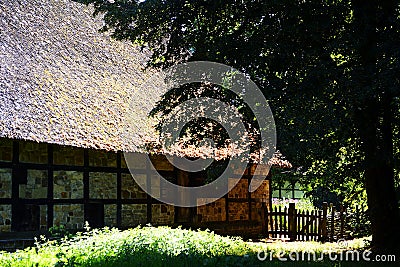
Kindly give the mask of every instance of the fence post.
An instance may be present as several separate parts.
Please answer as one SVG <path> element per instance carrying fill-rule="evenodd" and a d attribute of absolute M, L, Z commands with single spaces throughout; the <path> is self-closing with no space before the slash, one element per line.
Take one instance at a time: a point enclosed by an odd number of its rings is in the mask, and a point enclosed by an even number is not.
<path fill-rule="evenodd" d="M 327 235 L 328 237 L 327 230 L 327 214 L 328 204 L 327 202 L 323 202 L 323 206 L 322 204 L 323 209 L 322 213 L 321 230 L 322 233 L 321 240 L 323 242 L 327 241 Z"/>
<path fill-rule="evenodd" d="M 340 238 L 344 238 L 344 227 L 345 229 L 344 214 L 345 208 L 341 203 L 340 208 Z"/>
<path fill-rule="evenodd" d="M 266 206 L 264 201 L 261 202 L 262 207 L 261 212 L 262 231 L 262 235 L 265 237 L 266 236 L 268 231 L 267 226 L 268 228 L 268 223 L 266 222 L 267 218 L 267 213 Z"/>
<path fill-rule="evenodd" d="M 296 239 L 297 230 L 296 219 L 296 214 L 295 203 L 289 203 L 288 218 L 289 237 L 291 241 L 295 241 Z"/>
<path fill-rule="evenodd" d="M 331 215 L 330 230 L 331 234 L 330 232 L 330 241 L 332 242 L 334 241 L 335 227 L 335 214 L 336 208 L 333 204 L 333 203 L 330 204 L 331 208 Z"/>

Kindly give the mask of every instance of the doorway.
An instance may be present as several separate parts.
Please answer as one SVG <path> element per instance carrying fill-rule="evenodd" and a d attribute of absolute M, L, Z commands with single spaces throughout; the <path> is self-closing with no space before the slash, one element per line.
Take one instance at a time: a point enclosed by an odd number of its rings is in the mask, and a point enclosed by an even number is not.
<path fill-rule="evenodd" d="M 85 221 L 87 221 L 88 222 L 90 227 L 93 228 L 100 228 L 104 227 L 104 204 L 100 203 L 89 203 L 85 205 L 85 212 L 84 210 L 85 216 Z"/>

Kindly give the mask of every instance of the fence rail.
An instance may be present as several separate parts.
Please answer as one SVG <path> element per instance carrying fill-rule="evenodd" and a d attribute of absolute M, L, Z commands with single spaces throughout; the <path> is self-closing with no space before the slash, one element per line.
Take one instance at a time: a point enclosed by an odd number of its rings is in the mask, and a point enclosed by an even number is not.
<path fill-rule="evenodd" d="M 346 238 L 346 229 L 345 229 L 347 214 L 346 210 L 342 205 L 337 208 L 331 204 L 324 202 L 322 210 L 305 211 L 297 210 L 294 203 L 290 203 L 288 208 L 277 207 L 271 208 L 266 207 L 265 203 L 262 203 L 262 213 L 263 231 L 264 235 L 270 238 L 274 238 L 285 239 L 293 241 L 297 240 L 304 241 L 335 241 L 342 238 Z"/>

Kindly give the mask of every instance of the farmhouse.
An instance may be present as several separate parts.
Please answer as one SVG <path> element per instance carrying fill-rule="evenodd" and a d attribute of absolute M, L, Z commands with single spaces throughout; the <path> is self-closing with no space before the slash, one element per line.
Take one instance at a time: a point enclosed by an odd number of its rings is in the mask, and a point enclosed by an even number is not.
<path fill-rule="evenodd" d="M 55 225 L 63 225 L 69 229 L 82 229 L 86 220 L 93 227 L 105 226 L 127 228 L 140 224 L 167 225 L 183 224 L 208 227 L 224 233 L 237 233 L 245 229 L 250 233 L 259 233 L 261 229 L 261 202 L 270 203 L 270 196 L 268 171 L 262 174 L 266 180 L 253 194 L 248 192 L 248 183 L 253 174 L 255 164 L 249 164 L 244 176 L 232 168 L 229 183 L 239 183 L 222 198 L 212 203 L 194 208 L 182 208 L 162 203 L 144 192 L 133 180 L 122 152 L 134 153 L 134 167 L 143 170 L 143 176 L 152 175 L 146 160 L 148 153 L 156 171 L 179 185 L 195 186 L 204 182 L 208 175 L 207 171 L 190 173 L 178 169 L 170 163 L 162 152 L 144 149 L 156 133 L 148 113 L 151 108 L 149 99 L 157 95 L 157 90 L 137 90 L 153 71 L 145 70 L 146 54 L 131 44 L 112 40 L 109 35 L 97 32 L 103 22 L 93 18 L 91 9 L 69 0 L 33 0 L 29 1 L 1 1 L 0 6 L 0 195 L 0 236 L 8 232 L 26 231 L 43 232 Z M 288 162 L 275 158 L 269 163 L 279 167 L 291 166 Z M 162 183 L 147 185 L 162 195 Z M 132 133 L 127 140 L 120 137 L 127 132 Z M 135 117 L 127 123 L 126 114 Z M 179 151 L 179 155 L 185 156 L 186 151 Z"/>

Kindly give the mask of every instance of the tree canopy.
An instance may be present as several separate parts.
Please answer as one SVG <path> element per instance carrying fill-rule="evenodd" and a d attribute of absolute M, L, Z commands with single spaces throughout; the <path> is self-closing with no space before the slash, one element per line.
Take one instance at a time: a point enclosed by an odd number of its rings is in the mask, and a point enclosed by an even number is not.
<path fill-rule="evenodd" d="M 148 65 L 166 67 L 184 61 L 207 60 L 227 64 L 247 74 L 261 88 L 273 111 L 277 126 L 278 148 L 297 166 L 303 166 L 303 173 L 331 175 L 331 182 L 341 184 L 348 180 L 365 183 L 371 217 L 374 248 L 392 248 L 397 242 L 400 222 L 398 204 L 395 196 L 394 171 L 398 169 L 399 147 L 399 95 L 400 11 L 398 1 L 324 0 L 306 1 L 219 0 L 213 1 L 197 0 L 175 1 L 153 0 L 135 1 L 75 0 L 82 3 L 95 5 L 95 15 L 102 13 L 105 23 L 102 31 L 110 31 L 117 40 L 129 40 L 153 52 Z"/>

